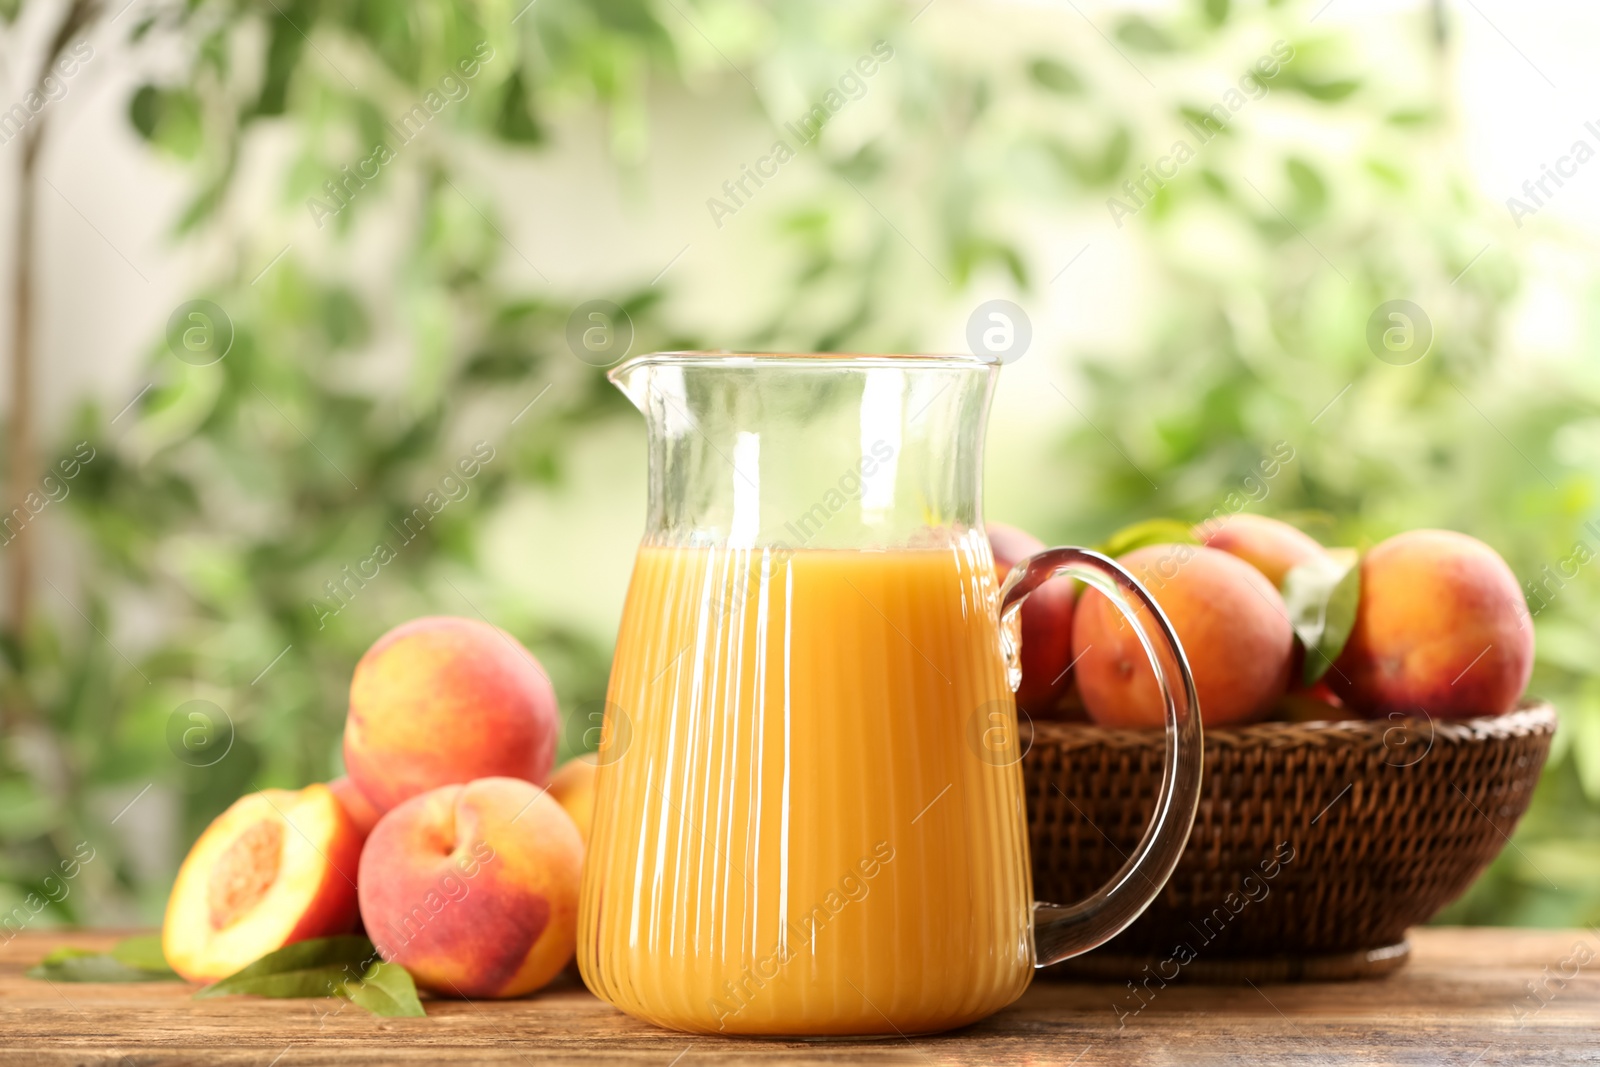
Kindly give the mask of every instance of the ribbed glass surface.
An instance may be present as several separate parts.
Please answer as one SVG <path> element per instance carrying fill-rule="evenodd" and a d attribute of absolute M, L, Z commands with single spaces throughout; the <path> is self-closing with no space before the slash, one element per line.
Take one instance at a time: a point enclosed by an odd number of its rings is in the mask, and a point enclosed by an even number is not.
<path fill-rule="evenodd" d="M 992 561 L 982 532 L 957 529 L 918 548 L 871 551 L 645 544 L 638 555 L 618 640 L 580 918 L 578 961 L 589 986 L 616 1006 L 658 1024 L 693 1031 L 763 1034 L 918 1033 L 960 1026 L 987 1015 L 1018 997 L 1032 976 L 1031 904 L 1020 767 L 995 756 L 983 732 L 1015 716 L 1000 651 Z"/>

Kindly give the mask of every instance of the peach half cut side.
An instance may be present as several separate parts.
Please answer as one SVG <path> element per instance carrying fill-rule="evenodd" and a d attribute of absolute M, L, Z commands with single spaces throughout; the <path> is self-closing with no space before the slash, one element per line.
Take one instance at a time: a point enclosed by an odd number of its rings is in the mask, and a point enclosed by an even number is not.
<path fill-rule="evenodd" d="M 162 936 L 163 951 L 170 966 L 190 982 L 211 982 L 229 976 L 271 951 L 301 940 L 347 933 L 353 928 L 358 914 L 356 884 L 362 837 L 337 797 L 326 785 L 316 784 L 299 791 L 268 790 L 248 795 L 235 802 L 204 831 L 181 866 L 167 905 Z"/>

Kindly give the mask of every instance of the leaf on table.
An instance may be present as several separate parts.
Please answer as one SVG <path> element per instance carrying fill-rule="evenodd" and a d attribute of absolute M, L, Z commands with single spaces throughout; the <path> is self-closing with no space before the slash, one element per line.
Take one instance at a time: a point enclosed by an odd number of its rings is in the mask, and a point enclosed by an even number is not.
<path fill-rule="evenodd" d="M 27 977 L 58 982 L 137 982 L 178 980 L 179 976 L 167 966 L 160 949 L 159 938 L 146 935 L 121 941 L 108 953 L 98 953 L 91 950 L 63 947 L 52 951 L 38 964 L 26 972 Z"/>
<path fill-rule="evenodd" d="M 103 955 L 92 950 L 63 946 L 53 950 L 43 958 L 37 966 L 45 966 L 57 964 L 63 961 L 70 959 Z"/>
<path fill-rule="evenodd" d="M 339 995 L 343 985 L 352 975 L 357 964 L 328 964 L 242 978 L 237 974 L 206 987 L 194 994 L 198 999 L 230 995 L 251 995 L 282 999 L 311 999 Z"/>
<path fill-rule="evenodd" d="M 37 964 L 26 972 L 27 977 L 54 982 L 105 983 L 157 981 L 169 980 L 170 976 L 129 967 L 119 962 L 107 954 L 88 953 Z"/>
<path fill-rule="evenodd" d="M 343 994 L 352 1002 L 375 1015 L 390 1017 L 419 1017 L 425 1015 L 412 978 L 402 965 L 381 961 L 370 965 L 360 978 L 345 984 Z"/>
<path fill-rule="evenodd" d="M 1281 589 L 1295 633 L 1306 650 L 1301 683 L 1308 686 L 1319 680 L 1333 664 L 1347 642 L 1354 624 L 1360 592 L 1360 556 L 1352 551 L 1336 551 L 1294 567 L 1285 574 Z"/>
<path fill-rule="evenodd" d="M 174 978 L 178 977 L 166 961 L 162 947 L 160 935 L 140 935 L 123 939 L 110 951 L 113 958 L 127 966 L 154 973 L 163 974 Z"/>
<path fill-rule="evenodd" d="M 275 998 L 295 998 L 342 997 L 378 1016 L 413 1017 L 425 1015 L 411 976 L 399 965 L 382 961 L 372 943 L 364 937 L 348 936 L 298 942 L 270 953 L 225 979 L 199 990 L 194 996 L 254 995 Z"/>
<path fill-rule="evenodd" d="M 1192 524 L 1171 518 L 1157 518 L 1134 523 L 1118 530 L 1096 547 L 1096 551 L 1114 559 L 1132 550 L 1154 544 L 1200 544 L 1194 533 Z"/>
<path fill-rule="evenodd" d="M 368 938 L 356 936 L 342 936 L 297 942 L 269 953 L 230 976 L 201 989 L 195 995 L 200 998 L 238 994 L 250 994 L 275 997 L 316 997 L 330 994 L 329 982 L 346 980 L 362 973 L 379 956 Z"/>

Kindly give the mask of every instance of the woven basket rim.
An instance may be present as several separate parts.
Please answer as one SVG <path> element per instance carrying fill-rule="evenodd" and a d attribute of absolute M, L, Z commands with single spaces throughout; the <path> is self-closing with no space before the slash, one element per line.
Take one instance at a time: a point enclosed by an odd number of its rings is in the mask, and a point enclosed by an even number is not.
<path fill-rule="evenodd" d="M 1300 723 L 1268 722 L 1236 727 L 1211 727 L 1203 730 L 1206 747 L 1281 747 L 1382 744 L 1396 730 L 1438 741 L 1472 743 L 1538 734 L 1553 734 L 1559 721 L 1555 709 L 1548 701 L 1527 698 L 1510 713 L 1456 720 L 1407 717 L 1366 720 L 1314 721 Z M 1113 728 L 1090 723 L 1034 721 L 1032 742 L 1067 748 L 1098 746 L 1122 748 L 1163 748 L 1164 730 Z"/>

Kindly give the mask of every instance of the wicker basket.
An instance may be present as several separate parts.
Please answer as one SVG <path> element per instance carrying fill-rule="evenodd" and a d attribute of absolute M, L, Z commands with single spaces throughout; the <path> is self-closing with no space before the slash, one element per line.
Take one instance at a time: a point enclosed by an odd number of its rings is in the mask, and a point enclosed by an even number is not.
<path fill-rule="evenodd" d="M 1415 720 L 1263 724 L 1205 731 L 1204 789 L 1188 845 L 1169 883 L 1138 921 L 1102 948 L 1054 968 L 1064 974 L 1119 979 L 1137 977 L 1145 965 L 1178 958 L 1183 973 L 1204 981 L 1330 979 L 1386 973 L 1405 961 L 1407 928 L 1427 921 L 1464 890 L 1501 850 L 1529 803 L 1557 723 L 1548 704 L 1527 704 L 1509 715 L 1447 723 Z M 1035 897 L 1069 904 L 1086 896 L 1118 870 L 1141 836 L 1159 786 L 1163 738 L 1159 733 L 1040 721 L 1024 757 Z"/>

